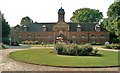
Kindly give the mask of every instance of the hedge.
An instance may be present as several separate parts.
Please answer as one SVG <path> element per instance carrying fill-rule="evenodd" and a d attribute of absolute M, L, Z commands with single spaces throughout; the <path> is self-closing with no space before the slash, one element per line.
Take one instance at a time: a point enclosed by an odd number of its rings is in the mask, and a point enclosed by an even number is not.
<path fill-rule="evenodd" d="M 55 49 L 56 53 L 60 55 L 65 55 L 78 56 L 86 56 L 93 55 L 97 55 L 98 50 L 97 49 L 93 49 L 92 45 L 88 44 L 79 46 L 77 45 L 73 45 L 75 44 L 64 46 L 66 45 L 60 44 L 56 44 Z"/>

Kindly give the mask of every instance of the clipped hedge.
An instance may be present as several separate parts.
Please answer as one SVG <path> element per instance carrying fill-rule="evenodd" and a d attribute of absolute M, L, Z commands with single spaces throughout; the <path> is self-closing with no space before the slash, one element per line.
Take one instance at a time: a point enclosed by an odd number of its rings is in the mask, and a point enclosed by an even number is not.
<path fill-rule="evenodd" d="M 109 44 L 104 46 L 106 47 L 104 48 L 113 49 L 120 49 L 120 44 Z"/>
<path fill-rule="evenodd" d="M 66 45 L 66 46 L 62 44 L 56 44 L 55 49 L 56 53 L 60 55 L 65 55 L 78 56 L 86 56 L 93 55 L 97 55 L 98 50 L 94 49 L 93 48 L 92 46 L 88 44 L 79 46 L 77 45 L 72 45 L 74 44 L 70 45 Z"/>

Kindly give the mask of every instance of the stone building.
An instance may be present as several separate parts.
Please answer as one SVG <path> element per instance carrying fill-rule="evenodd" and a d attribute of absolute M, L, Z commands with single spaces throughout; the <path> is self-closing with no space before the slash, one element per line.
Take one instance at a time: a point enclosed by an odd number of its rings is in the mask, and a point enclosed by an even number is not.
<path fill-rule="evenodd" d="M 109 40 L 109 33 L 98 24 L 96 23 L 79 23 L 65 22 L 64 17 L 65 19 L 65 12 L 63 8 L 61 7 L 58 11 L 58 22 L 54 23 L 32 23 L 22 26 L 18 26 L 20 25 L 15 26 L 12 30 L 11 36 L 16 36 L 12 38 L 16 38 L 19 42 L 20 40 L 20 42 L 28 40 L 29 41 L 48 42 L 47 43 L 61 42 L 65 42 L 65 43 L 69 42 L 73 43 L 74 42 L 79 44 L 95 42 L 103 43 Z"/>

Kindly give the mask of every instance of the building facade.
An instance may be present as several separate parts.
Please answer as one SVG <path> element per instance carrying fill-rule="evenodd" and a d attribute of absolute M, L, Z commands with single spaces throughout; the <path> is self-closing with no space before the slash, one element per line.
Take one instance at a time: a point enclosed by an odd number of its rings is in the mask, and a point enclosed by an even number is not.
<path fill-rule="evenodd" d="M 50 43 L 60 42 L 71 43 L 75 42 L 76 43 L 81 44 L 95 42 L 103 43 L 109 40 L 109 33 L 98 24 L 96 23 L 79 23 L 65 22 L 65 12 L 63 8 L 61 7 L 58 11 L 58 22 L 54 23 L 32 23 L 22 26 L 18 26 L 20 25 L 15 26 L 11 32 L 11 37 L 15 38 L 19 41 L 21 42 L 26 41 L 34 41 Z"/>

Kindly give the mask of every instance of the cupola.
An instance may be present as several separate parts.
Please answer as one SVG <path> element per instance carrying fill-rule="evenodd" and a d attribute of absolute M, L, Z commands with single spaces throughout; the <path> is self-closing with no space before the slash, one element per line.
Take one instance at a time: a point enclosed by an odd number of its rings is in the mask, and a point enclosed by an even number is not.
<path fill-rule="evenodd" d="M 58 11 L 58 22 L 62 21 L 63 23 L 64 21 L 64 16 L 65 12 L 63 8 L 61 7 Z"/>

